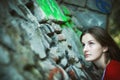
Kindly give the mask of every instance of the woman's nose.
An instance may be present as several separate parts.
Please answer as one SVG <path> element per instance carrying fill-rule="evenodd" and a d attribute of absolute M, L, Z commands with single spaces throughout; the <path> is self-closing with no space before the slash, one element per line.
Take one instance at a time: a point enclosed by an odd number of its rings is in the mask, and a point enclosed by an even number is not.
<path fill-rule="evenodd" d="M 84 54 L 87 50 L 88 52 L 88 46 L 86 44 L 83 48 L 83 49 Z"/>

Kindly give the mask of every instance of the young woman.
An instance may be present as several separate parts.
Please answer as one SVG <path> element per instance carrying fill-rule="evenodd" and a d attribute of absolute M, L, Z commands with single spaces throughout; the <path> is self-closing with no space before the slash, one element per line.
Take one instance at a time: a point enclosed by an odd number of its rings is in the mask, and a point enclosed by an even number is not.
<path fill-rule="evenodd" d="M 87 29 L 83 31 L 81 36 L 80 39 L 80 40 L 83 45 L 83 50 L 84 56 L 86 61 L 90 61 L 94 63 L 98 68 L 100 68 L 104 69 L 103 76 L 102 75 L 102 80 L 120 80 L 120 50 L 119 48 L 111 37 L 107 32 L 107 31 L 102 28 L 95 26 L 97 27 L 92 27 Z"/>

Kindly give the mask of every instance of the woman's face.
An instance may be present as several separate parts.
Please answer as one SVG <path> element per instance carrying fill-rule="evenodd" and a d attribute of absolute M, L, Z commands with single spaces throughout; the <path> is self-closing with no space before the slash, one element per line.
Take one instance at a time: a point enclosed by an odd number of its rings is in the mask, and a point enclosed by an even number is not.
<path fill-rule="evenodd" d="M 91 34 L 87 33 L 86 34 L 82 36 L 82 38 L 83 50 L 84 56 L 86 61 L 93 61 L 93 62 L 99 59 L 104 51 L 104 49 L 100 44 Z"/>

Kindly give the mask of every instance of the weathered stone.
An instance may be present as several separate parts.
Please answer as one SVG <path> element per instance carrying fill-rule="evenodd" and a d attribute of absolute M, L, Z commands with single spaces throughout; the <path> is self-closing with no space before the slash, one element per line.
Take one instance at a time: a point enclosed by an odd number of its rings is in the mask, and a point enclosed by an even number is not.
<path fill-rule="evenodd" d="M 55 32 L 55 33 L 60 34 L 62 30 L 60 26 L 60 25 L 53 23 L 51 24 Z"/>
<path fill-rule="evenodd" d="M 80 80 L 78 79 L 85 80 L 94 80 L 91 78 L 95 76 L 93 75 L 97 75 L 98 78 L 95 77 L 95 80 L 99 80 L 100 74 L 96 72 L 96 71 L 91 64 L 86 63 L 83 58 L 81 45 L 79 41 L 79 37 L 78 37 L 73 29 L 68 27 L 62 28 L 61 26 L 66 22 L 64 22 L 60 24 L 55 22 L 60 22 L 59 21 L 49 20 L 44 22 L 42 21 L 46 20 L 46 16 L 44 12 L 43 12 L 41 8 L 36 2 L 37 1 L 25 0 L 8 0 L 10 1 L 5 0 L 1 0 L 0 7 L 0 16 L 1 14 L 0 23 L 0 74 L 0 79 L 3 80 Z M 75 3 L 77 6 L 78 4 Z"/>
<path fill-rule="evenodd" d="M 0 71 L 0 75 L 2 75 L 0 78 L 2 80 L 25 80 L 22 75 L 23 74 L 21 74 L 16 70 L 18 69 L 16 69 L 12 66 L 0 66 L 1 70 Z"/>
<path fill-rule="evenodd" d="M 57 35 L 58 41 L 62 42 L 60 41 L 66 41 L 65 35 L 63 34 L 59 34 Z"/>
<path fill-rule="evenodd" d="M 74 5 L 78 6 L 85 7 L 86 1 L 87 0 L 64 0 L 64 2 Z"/>
<path fill-rule="evenodd" d="M 10 63 L 9 52 L 8 53 L 6 49 L 4 49 L 1 45 L 0 47 L 0 64 L 4 64 L 2 65 L 7 64 L 9 64 Z"/>

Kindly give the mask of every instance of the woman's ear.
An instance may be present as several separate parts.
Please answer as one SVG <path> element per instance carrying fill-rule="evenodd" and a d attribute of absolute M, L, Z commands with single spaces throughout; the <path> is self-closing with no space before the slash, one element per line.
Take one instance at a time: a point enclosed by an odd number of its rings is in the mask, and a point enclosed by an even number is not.
<path fill-rule="evenodd" d="M 104 53 L 108 51 L 108 47 L 103 47 L 103 51 Z"/>

